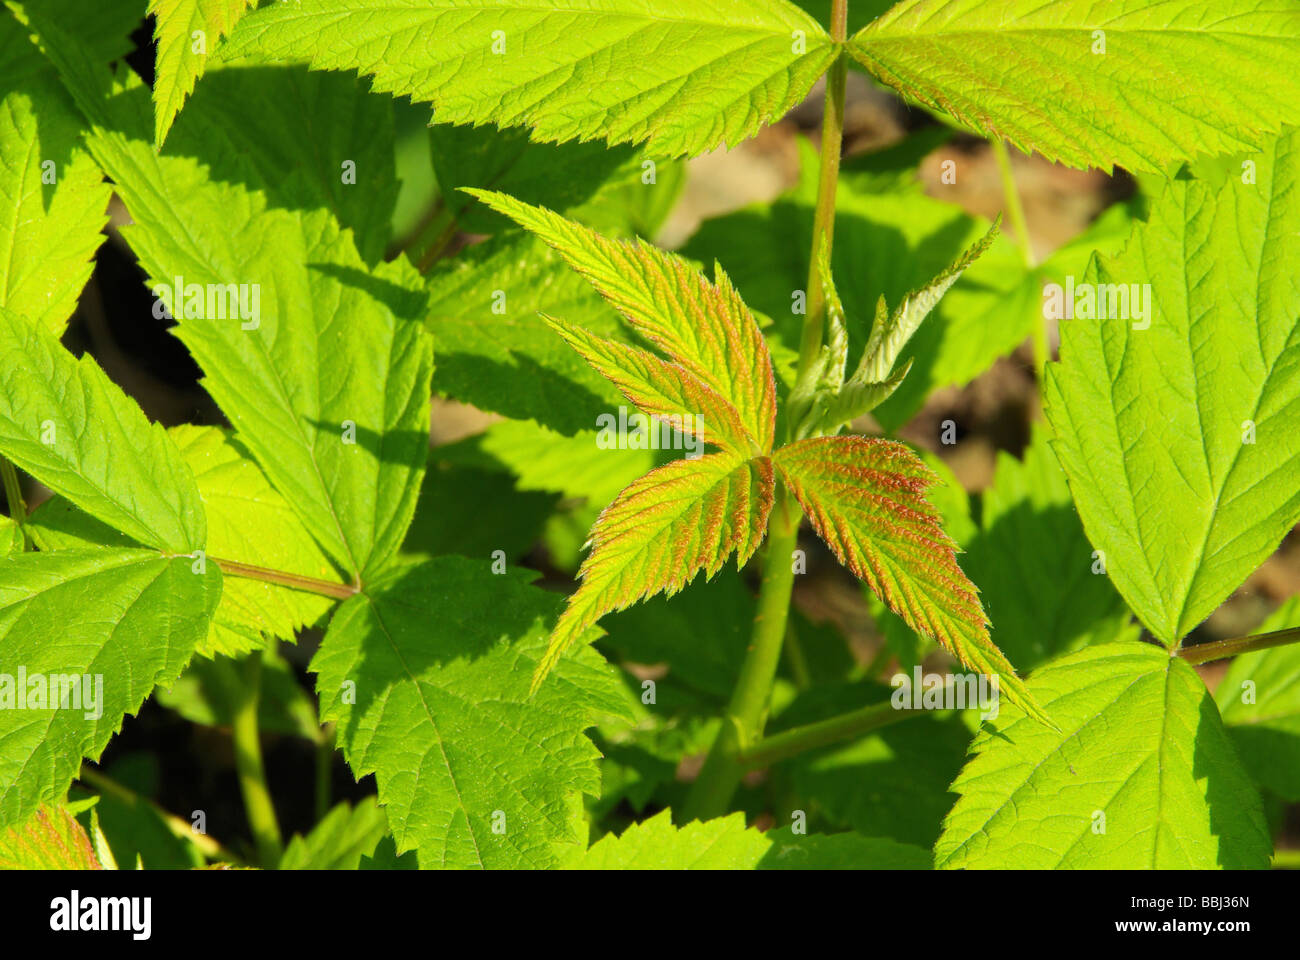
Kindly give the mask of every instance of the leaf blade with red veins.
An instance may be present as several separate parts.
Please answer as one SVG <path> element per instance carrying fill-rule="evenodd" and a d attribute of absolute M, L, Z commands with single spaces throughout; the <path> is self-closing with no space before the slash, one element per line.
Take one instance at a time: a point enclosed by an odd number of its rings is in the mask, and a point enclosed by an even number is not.
<path fill-rule="evenodd" d="M 627 319 L 636 332 L 661 349 L 735 407 L 754 444 L 764 455 L 772 451 L 776 412 L 774 375 L 769 351 L 756 321 L 721 267 L 715 266 L 716 282 L 710 283 L 686 260 L 643 241 L 610 240 L 545 208 L 526 204 L 504 194 L 475 189 L 465 189 L 493 209 L 510 218 L 551 246 Z"/>
<path fill-rule="evenodd" d="M 592 549 L 578 573 L 582 582 L 557 622 L 546 654 L 532 678 L 534 691 L 567 648 L 605 613 L 625 608 L 642 599 L 663 592 L 671 595 L 682 589 L 701 569 L 711 579 L 734 551 L 742 567 L 763 539 L 774 496 L 774 471 L 769 457 L 742 459 L 726 452 L 691 460 L 677 460 L 653 470 L 628 486 L 601 514 L 592 530 Z"/>
<path fill-rule="evenodd" d="M 772 460 L 817 532 L 845 566 L 915 630 L 937 640 L 969 668 L 996 676 L 1011 701 L 1044 722 L 1049 723 L 990 636 L 976 589 L 957 564 L 955 545 L 944 530 L 939 512 L 926 500 L 923 492 L 939 478 L 904 444 L 859 436 L 837 436 L 798 441 L 778 450 Z"/>
<path fill-rule="evenodd" d="M 594 369 L 617 386 L 626 398 L 649 416 L 657 418 L 678 417 L 683 429 L 742 457 L 748 457 L 754 452 L 751 442 L 735 408 L 686 369 L 662 360 L 648 351 L 596 336 L 583 329 L 542 314 L 543 319 Z"/>

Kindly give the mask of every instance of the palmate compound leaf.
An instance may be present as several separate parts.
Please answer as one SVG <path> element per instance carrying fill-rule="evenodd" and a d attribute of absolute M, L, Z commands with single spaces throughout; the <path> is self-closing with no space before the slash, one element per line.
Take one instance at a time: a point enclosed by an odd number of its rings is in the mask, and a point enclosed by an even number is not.
<path fill-rule="evenodd" d="M 784 483 L 790 488 L 814 528 L 841 561 L 913 629 L 939 641 L 968 668 L 999 677 L 1000 690 L 1039 720 L 1050 722 L 1034 703 L 1009 662 L 991 641 L 976 589 L 958 565 L 953 542 L 943 528 L 940 515 L 923 494 L 938 478 L 911 450 L 901 443 L 859 436 L 813 438 L 795 442 L 777 450 L 772 459 Z"/>
<path fill-rule="evenodd" d="M 683 261 L 642 242 L 611 241 L 549 211 L 484 191 L 471 191 L 483 202 L 537 233 L 627 317 L 633 328 L 670 355 L 671 364 L 647 351 L 600 338 L 557 320 L 548 321 L 595 369 L 615 383 L 652 421 L 652 430 L 661 431 L 660 420 L 721 447 L 724 452 L 674 461 L 634 481 L 600 515 L 591 533 L 592 550 L 579 571 L 582 582 L 556 626 L 550 648 L 535 677 L 535 688 L 563 654 L 602 615 L 662 591 L 676 593 L 702 569 L 711 578 L 734 551 L 743 566 L 763 539 L 774 493 L 770 459 L 775 423 L 775 387 L 770 356 L 756 322 L 720 268 L 714 285 Z"/>
<path fill-rule="evenodd" d="M 633 329 L 735 408 L 757 454 L 771 453 L 776 413 L 775 384 L 770 354 L 756 321 L 720 265 L 715 267 L 715 281 L 711 284 L 685 260 L 645 242 L 612 240 L 546 209 L 523 203 L 503 194 L 471 189 L 470 193 L 550 245 L 628 320 Z"/>
<path fill-rule="evenodd" d="M 88 513 L 140 543 L 168 553 L 190 553 L 206 546 L 205 515 L 193 473 L 162 426 L 150 423 L 137 404 L 112 382 L 89 356 L 76 360 L 52 335 L 25 317 L 0 307 L 0 452 L 55 492 L 60 493 Z"/>
<path fill-rule="evenodd" d="M 149 135 L 151 117 L 146 90 L 134 74 L 122 71 L 109 91 L 106 78 L 86 70 L 78 60 L 81 50 L 57 23 L 40 20 L 40 39 L 92 123 L 86 144 L 113 181 L 135 222 L 122 231 L 150 278 L 156 296 L 165 289 L 179 324 L 176 331 L 205 372 L 204 385 L 236 427 L 237 435 L 324 550 L 352 578 L 374 571 L 396 551 L 411 520 L 427 455 L 431 342 L 418 321 L 425 301 L 418 275 L 403 258 L 370 270 L 326 203 L 308 210 L 268 207 L 268 194 L 249 185 L 222 181 L 190 156 L 155 151 Z M 200 90 L 180 123 L 219 139 L 228 119 L 206 105 Z"/>
<path fill-rule="evenodd" d="M 1300 9 L 1282 0 L 1225 0 L 1211 5 L 1195 0 L 1001 0 L 903 0 L 850 39 L 849 49 L 872 73 L 911 97 L 981 131 L 1076 167 L 1120 165 L 1135 171 L 1163 172 L 1171 163 L 1258 147 L 1283 123 L 1300 121 L 1300 73 L 1291 68 L 1300 55 Z"/>
<path fill-rule="evenodd" d="M 475 190 L 475 195 L 545 239 L 625 315 L 633 327 L 682 367 L 681 382 L 700 381 L 738 413 L 750 447 L 670 463 L 633 482 L 601 515 L 592 529 L 592 550 L 579 571 L 582 582 L 555 628 L 550 649 L 534 680 L 535 689 L 563 652 L 600 616 L 662 591 L 676 593 L 702 569 L 711 577 L 735 550 L 743 566 L 763 538 L 774 495 L 773 462 L 783 457 L 783 476 L 841 560 L 916 628 L 940 639 L 968 666 L 1002 676 L 1008 696 L 1034 710 L 1011 666 L 990 641 L 975 590 L 960 570 L 938 514 L 922 494 L 935 477 L 906 447 L 859 437 L 828 447 L 816 442 L 799 442 L 770 455 L 776 418 L 771 358 L 758 325 L 719 265 L 716 287 L 680 259 L 645 244 L 610 241 L 553 213 L 498 195 Z M 562 327 L 575 346 L 601 371 L 618 379 L 628 397 L 658 416 L 675 407 L 646 405 L 646 391 L 653 386 L 643 351 L 630 351 Z M 902 310 L 867 355 L 871 363 L 888 353 L 889 366 L 901 343 L 887 333 L 916 318 Z M 877 485 L 870 492 L 859 484 L 868 478 Z"/>
<path fill-rule="evenodd" d="M 399 852 L 417 848 L 422 867 L 542 867 L 556 862 L 555 844 L 577 844 L 585 837 L 582 796 L 600 791 L 599 753 L 583 732 L 601 716 L 627 716 L 626 695 L 615 672 L 592 650 L 565 659 L 545 688 L 530 696 L 528 678 L 546 648 L 546 626 L 560 605 L 557 597 L 529 585 L 526 572 L 492 575 L 486 562 L 441 556 L 420 564 L 395 566 L 338 609 L 313 662 L 323 721 L 335 721 L 340 745 L 357 777 L 373 772 Z"/>
<path fill-rule="evenodd" d="M 0 824 L 15 824 L 34 812 L 41 803 L 60 799 L 79 770 L 82 758 L 97 759 L 127 713 L 135 713 L 155 687 L 173 683 L 205 635 L 222 590 L 221 573 L 210 563 L 198 574 L 190 557 L 164 558 L 155 551 L 97 549 L 18 554 L 0 560 L 0 717 Z"/>
<path fill-rule="evenodd" d="M 659 154 L 693 154 L 742 141 L 801 101 L 838 52 L 823 27 L 785 0 L 721 0 L 705 5 L 673 0 L 559 0 L 543 5 L 504 0 L 301 0 L 292 4 L 273 4 L 244 19 L 229 41 L 233 51 L 262 60 L 306 61 L 314 69 L 353 70 L 373 77 L 374 90 L 433 104 L 437 122 L 528 126 L 539 141 L 606 139 L 610 144 L 645 141 Z"/>
<path fill-rule="evenodd" d="M 147 13 L 155 17 L 155 38 L 157 54 L 153 92 L 156 113 L 155 136 L 157 144 L 162 144 L 174 118 L 205 68 L 208 54 L 214 51 L 222 36 L 227 35 L 254 0 L 150 0 Z"/>
<path fill-rule="evenodd" d="M 1059 732 L 1029 721 L 1019 711 L 1004 708 L 997 720 L 978 735 L 972 747 L 973 756 L 951 789 L 959 795 L 934 852 L 937 867 L 1041 869 L 1054 868 L 1246 868 L 1267 866 L 1272 846 L 1258 793 L 1243 769 L 1205 685 L 1186 662 L 1151 644 L 1117 643 L 1093 646 L 1050 663 L 1030 676 L 1029 687 L 1060 727 Z"/>
<path fill-rule="evenodd" d="M 763 832 L 746 827 L 743 812 L 704 822 L 696 821 L 679 828 L 672 824 L 670 811 L 666 810 L 651 818 L 628 827 L 620 836 L 608 834 L 585 851 L 573 851 L 562 864 L 563 869 L 598 870 L 715 870 L 882 869 L 930 869 L 930 854 L 925 849 L 881 838 L 866 837 L 853 833 L 822 835 L 796 835 L 788 828 Z"/>
<path fill-rule="evenodd" d="M 1086 531 L 1119 592 L 1150 631 L 1169 647 L 1177 643 L 1211 613 L 1276 547 L 1300 518 L 1300 490 L 1294 480 L 1300 464 L 1300 329 L 1296 312 L 1300 287 L 1300 135 L 1290 132 L 1253 160 L 1256 173 L 1249 184 L 1234 176 L 1220 187 L 1197 181 L 1174 181 L 1153 204 L 1150 220 L 1136 229 L 1122 255 L 1096 259 L 1075 289 L 1075 318 L 1062 322 L 1061 362 L 1049 364 L 1045 401 L 1057 451 Z"/>

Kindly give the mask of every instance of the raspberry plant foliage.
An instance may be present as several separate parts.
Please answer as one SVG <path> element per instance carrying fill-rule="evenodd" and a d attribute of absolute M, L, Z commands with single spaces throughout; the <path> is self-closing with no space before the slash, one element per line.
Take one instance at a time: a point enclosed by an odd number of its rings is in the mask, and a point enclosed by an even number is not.
<path fill-rule="evenodd" d="M 21 866 L 193 865 L 230 858 L 280 868 L 418 865 L 423 868 L 1265 867 L 1274 846 L 1261 796 L 1296 802 L 1297 609 L 1285 603 L 1257 637 L 1186 643 L 1299 521 L 1300 147 L 1296 142 L 1300 14 L 1283 3 L 902 1 L 849 35 L 847 2 L 834 0 L 828 24 L 786 0 L 523 2 L 511 0 L 111 0 L 8 1 L 0 25 L 0 456 L 8 510 L 0 541 L 0 863 Z M 1041 264 L 1030 252 L 1013 183 L 1006 198 L 1020 251 L 993 225 L 919 191 L 909 150 L 841 161 L 845 81 L 852 64 L 945 123 L 1074 166 L 1139 173 L 1143 203 L 1116 207 Z M 189 722 L 231 729 L 252 842 L 236 852 L 180 830 L 171 862 L 130 850 L 131 816 L 175 824 L 147 803 L 126 814 L 94 761 L 150 696 Z M 97 362 L 60 342 L 94 267 L 112 196 L 126 213 L 114 225 L 225 422 L 156 424 Z M 935 387 L 964 384 L 1029 336 L 1036 340 L 1045 414 L 1021 460 L 1005 454 L 978 510 L 939 459 L 892 436 Z M 997 677 L 1003 702 L 974 737 L 961 716 L 892 703 L 879 664 L 852 663 L 842 636 L 792 606 L 803 521 L 862 588 L 890 658 L 908 670 L 941 649 L 958 670 Z M 770 204 L 711 219 L 675 253 L 653 244 L 684 176 L 679 159 L 738 144 L 785 114 L 826 78 L 821 152 L 802 144 L 799 185 Z M 335 747 L 377 796 L 332 806 L 286 844 L 262 770 L 259 730 Z M 1151 284 L 1156 309 L 1142 323 L 1081 312 L 1061 322 L 1060 360 L 1048 362 L 1039 288 L 1067 277 L 1087 285 Z M 431 396 L 450 396 L 506 418 L 467 440 L 429 447 Z M 621 404 L 692 453 L 602 447 L 593 428 Z M 746 826 L 743 774 L 771 770 L 773 812 L 780 830 Z M 44 677 L 104 678 L 93 710 L 56 705 Z M 123 59 L 146 12 L 157 43 L 151 84 Z M 575 583 L 565 601 L 522 560 L 536 542 Z M 311 698 L 278 650 L 310 635 Z M 412 201 L 414 170 L 406 144 L 427 153 L 437 190 Z M 1240 653 L 1213 696 L 1191 665 Z M 668 663 L 654 694 L 629 664 Z M 674 776 L 686 756 L 704 760 L 688 787 Z M 912 773 L 905 783 L 873 782 L 899 761 Z"/>

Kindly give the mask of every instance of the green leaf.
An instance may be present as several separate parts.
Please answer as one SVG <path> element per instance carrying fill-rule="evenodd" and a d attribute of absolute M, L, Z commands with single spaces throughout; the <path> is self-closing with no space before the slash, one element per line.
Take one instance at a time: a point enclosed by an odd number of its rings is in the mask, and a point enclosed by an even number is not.
<path fill-rule="evenodd" d="M 113 128 L 97 127 L 88 140 L 92 152 L 111 175 L 135 222 L 123 232 L 156 287 L 174 288 L 175 277 L 219 291 L 240 283 L 251 307 L 255 290 L 261 307 L 229 317 L 222 304 L 188 300 L 183 317 L 174 291 L 171 296 L 179 324 L 177 332 L 205 373 L 204 385 L 236 427 L 237 435 L 324 550 L 350 575 L 369 574 L 396 551 L 410 522 L 427 452 L 428 396 L 432 365 L 430 341 L 417 320 L 425 307 L 419 277 L 403 259 L 368 270 L 348 234 L 328 212 L 271 209 L 263 193 L 215 180 L 192 159 L 156 154 L 147 134 L 148 114 L 137 81 L 128 81 L 103 108 Z M 197 96 L 183 120 L 198 127 L 207 116 Z"/>
<path fill-rule="evenodd" d="M 155 687 L 173 683 L 204 636 L 221 592 L 221 574 L 208 564 L 206 575 L 194 574 L 189 558 L 164 559 L 152 552 L 102 549 L 49 554 L 27 553 L 0 559 L 0 643 L 5 674 L 0 681 L 0 783 L 0 823 L 16 824 L 35 811 L 40 803 L 60 799 L 79 770 L 82 757 L 97 759 L 128 713 L 135 713 Z M 52 677 L 90 676 L 94 703 L 71 697 L 69 709 L 49 709 Z M 19 684 L 19 669 L 29 678 L 25 691 Z M 43 707 L 35 696 L 43 688 L 47 691 Z M 27 708 L 18 709 L 20 690 Z"/>
<path fill-rule="evenodd" d="M 81 123 L 78 112 L 55 72 L 28 39 L 25 29 L 7 13 L 0 17 L 0 168 L 6 172 L 0 196 L 0 305 L 24 314 L 57 337 L 61 335 L 92 269 L 91 260 L 102 239 L 111 191 L 94 162 L 80 144 Z"/>
<path fill-rule="evenodd" d="M 927 501 L 924 491 L 938 479 L 904 444 L 859 436 L 842 436 L 801 440 L 778 450 L 772 460 L 814 528 L 839 559 L 913 629 L 939 641 L 966 666 L 983 674 L 996 675 L 1009 698 L 1045 721 L 1006 658 L 989 637 L 987 621 L 975 589 L 957 564 L 953 542 L 943 528 L 939 512 Z"/>
<path fill-rule="evenodd" d="M 575 843 L 583 836 L 582 796 L 599 790 L 598 752 L 583 733 L 602 714 L 625 715 L 624 697 L 617 676 L 590 650 L 563 661 L 554 680 L 529 698 L 529 678 L 546 647 L 546 626 L 558 609 L 559 599 L 528 585 L 524 573 L 491 574 L 490 561 L 446 557 L 389 571 L 340 607 L 313 662 L 323 720 L 336 722 L 339 742 L 356 776 L 374 773 L 399 853 L 416 848 L 424 868 L 549 866 L 554 861 L 552 842 Z"/>
<path fill-rule="evenodd" d="M 295 835 L 289 842 L 278 867 L 282 870 L 353 870 L 358 868 L 361 858 L 372 856 L 379 841 L 387 832 L 388 826 L 385 814 L 372 797 L 366 797 L 354 808 L 346 803 L 340 803 L 316 825 L 306 837 Z"/>
<path fill-rule="evenodd" d="M 986 134 L 1005 138 L 1021 148 L 1076 167 L 1098 166 L 1109 172 L 1114 163 L 1133 170 L 1161 172 L 1175 162 L 1258 147 L 1285 122 L 1300 122 L 1300 76 L 1288 67 L 1300 56 L 1300 11 L 1255 0 L 1223 0 L 1210 8 L 1197 0 L 1110 0 L 1064 0 L 1046 5 L 1038 0 L 904 0 L 851 38 L 848 49 L 876 76 L 916 100 Z"/>
<path fill-rule="evenodd" d="M 1231 737 L 1254 780 L 1275 794 L 1292 803 L 1300 801 L 1300 647 L 1295 644 L 1236 656 L 1215 691 L 1215 698 Z M 1259 633 L 1300 627 L 1300 597 L 1293 597 L 1285 603 L 1255 632 Z"/>
<path fill-rule="evenodd" d="M 1195 672 L 1184 661 L 1151 644 L 1119 643 L 1094 646 L 1059 659 L 1035 672 L 1028 686 L 1061 729 L 1055 732 L 1005 705 L 999 718 L 976 737 L 972 758 L 951 789 L 960 794 L 934 852 L 937 867 L 1041 869 L 1062 867 L 1095 869 L 1242 868 L 1267 866 L 1272 848 L 1259 797 L 1241 766 L 1210 695 Z"/>
<path fill-rule="evenodd" d="M 852 833 L 828 835 L 795 835 L 788 828 L 765 833 L 746 827 L 743 812 L 706 822 L 695 821 L 679 829 L 672 824 L 670 811 L 665 810 L 651 819 L 632 825 L 621 836 L 607 835 L 583 853 L 574 854 L 562 865 L 567 869 L 595 870 L 772 869 L 929 869 L 929 854 L 923 849 L 880 838 L 867 838 Z"/>
<path fill-rule="evenodd" d="M 512 218 L 552 247 L 626 318 L 631 327 L 735 409 L 756 453 L 767 454 L 772 449 L 776 411 L 774 377 L 770 356 L 757 322 L 720 266 L 715 266 L 715 282 L 710 283 L 686 261 L 642 241 L 614 241 L 543 208 L 527 205 L 502 194 L 474 190 L 469 192 L 494 209 Z"/>
<path fill-rule="evenodd" d="M 1090 540 L 1105 556 L 1108 573 L 1123 597 L 1152 633 L 1172 646 L 1199 624 L 1270 554 L 1300 517 L 1300 492 L 1293 481 L 1300 458 L 1300 436 L 1293 428 L 1300 405 L 1300 326 L 1295 323 L 1295 304 L 1300 301 L 1300 276 L 1287 265 L 1300 261 L 1300 152 L 1293 132 L 1259 157 L 1256 184 L 1233 179 L 1218 189 L 1199 182 L 1176 181 L 1154 204 L 1149 222 L 1139 227 L 1121 256 L 1095 259 L 1083 279 L 1088 284 L 1151 285 L 1148 320 L 1075 318 L 1062 323 L 1061 361 L 1050 365 L 1045 399 L 1059 457 Z M 1109 295 L 1102 300 L 1107 313 L 1117 313 Z"/>
<path fill-rule="evenodd" d="M 150 0 L 147 13 L 155 17 L 155 38 L 157 53 L 153 94 L 156 111 L 155 139 L 158 144 L 162 144 L 174 118 L 205 68 L 208 55 L 214 51 L 222 36 L 227 35 L 254 0 Z"/>
<path fill-rule="evenodd" d="M 0 307 L 0 368 L 7 372 L 0 386 L 0 452 L 54 491 L 141 544 L 172 553 L 190 553 L 205 546 L 205 514 L 193 474 L 162 427 L 149 422 L 136 403 L 111 382 L 90 356 L 75 360 L 51 334 L 9 310 Z"/>
<path fill-rule="evenodd" d="M 1091 643 L 1137 638 L 1129 612 L 1094 555 L 1072 503 L 1066 479 L 1049 445 L 1050 429 L 1036 424 L 1022 461 L 1000 451 L 993 486 L 983 493 L 980 534 L 969 543 L 965 567 L 978 587 L 999 648 L 1023 670 L 1030 670 L 1052 657 Z"/>
<path fill-rule="evenodd" d="M 529 126 L 538 141 L 605 138 L 610 144 L 646 141 L 657 153 L 693 155 L 744 140 L 800 102 L 837 53 L 823 27 L 784 0 L 729 0 L 702 8 L 668 0 L 599 0 L 583 3 L 565 0 L 542 7 L 524 5 L 515 0 L 398 0 L 303 0 L 292 5 L 271 5 L 244 19 L 229 42 L 232 50 L 264 60 L 306 61 L 315 69 L 352 70 L 372 76 L 374 90 L 433 104 L 438 122 Z"/>
<path fill-rule="evenodd" d="M 84 828 L 63 805 L 41 805 L 34 817 L 23 824 L 12 826 L 0 832 L 0 870 L 98 870 L 103 869 L 95 853 L 94 847 Z"/>

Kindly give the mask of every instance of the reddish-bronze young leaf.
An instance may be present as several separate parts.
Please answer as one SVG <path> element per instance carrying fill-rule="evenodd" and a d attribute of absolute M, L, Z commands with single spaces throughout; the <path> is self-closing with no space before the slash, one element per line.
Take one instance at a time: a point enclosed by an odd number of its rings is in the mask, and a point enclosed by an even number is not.
<path fill-rule="evenodd" d="M 646 350 L 595 336 L 580 328 L 543 314 L 543 319 L 598 372 L 615 384 L 626 398 L 649 416 L 666 420 L 681 429 L 743 458 L 758 453 L 733 406 L 681 365 L 668 363 Z"/>
<path fill-rule="evenodd" d="M 763 455 L 772 451 L 776 412 L 774 375 L 769 351 L 756 321 L 721 267 L 715 265 L 715 283 L 711 283 L 685 260 L 642 241 L 614 241 L 542 207 L 529 205 L 503 194 L 474 189 L 465 190 L 541 238 L 554 249 L 624 315 L 633 328 L 731 404 L 757 448 Z"/>
<path fill-rule="evenodd" d="M 866 584 L 913 629 L 939 641 L 966 666 L 981 673 L 998 675 L 1000 687 L 1012 702 L 1044 722 L 1051 723 L 1033 701 L 1006 658 L 991 640 L 977 590 L 958 565 L 953 542 L 943 529 L 939 513 L 926 499 L 923 492 L 939 478 L 902 443 L 853 435 L 802 440 L 783 447 L 773 457 L 773 462 L 816 530 L 844 565 Z"/>
<path fill-rule="evenodd" d="M 730 453 L 717 453 L 694 460 L 678 460 L 657 468 L 631 484 L 601 513 L 592 531 L 592 549 L 578 572 L 582 582 L 556 624 L 548 651 L 533 676 L 534 691 L 565 650 L 605 613 L 621 609 L 658 592 L 677 593 L 702 569 L 710 579 L 735 551 L 742 567 L 763 539 L 774 493 L 774 475 L 770 458 L 743 459 Z"/>

